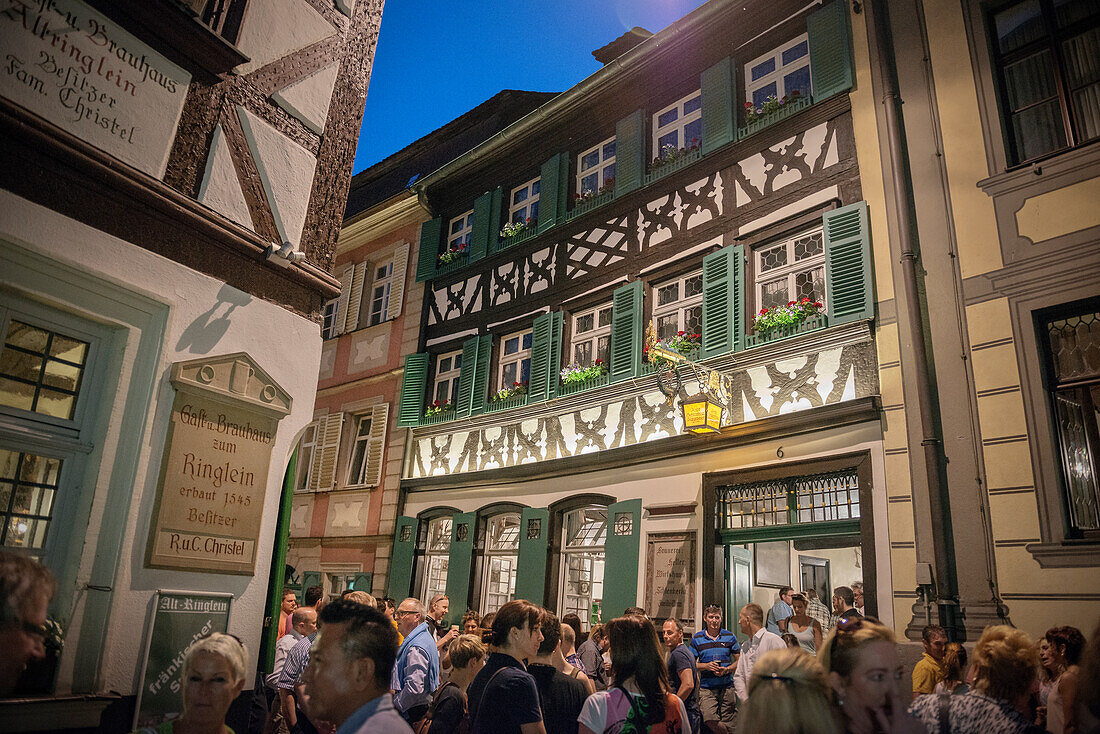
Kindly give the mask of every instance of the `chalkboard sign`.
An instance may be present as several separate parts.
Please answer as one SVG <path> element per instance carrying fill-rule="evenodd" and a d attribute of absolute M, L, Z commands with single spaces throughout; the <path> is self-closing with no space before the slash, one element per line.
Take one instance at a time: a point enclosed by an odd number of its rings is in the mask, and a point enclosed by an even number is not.
<path fill-rule="evenodd" d="M 154 608 L 146 645 L 146 654 L 142 669 L 142 687 L 138 690 L 134 727 L 154 726 L 179 714 L 182 708 L 181 685 L 182 667 L 187 649 L 196 641 L 215 632 L 227 633 L 232 594 L 158 590 L 154 598 Z"/>

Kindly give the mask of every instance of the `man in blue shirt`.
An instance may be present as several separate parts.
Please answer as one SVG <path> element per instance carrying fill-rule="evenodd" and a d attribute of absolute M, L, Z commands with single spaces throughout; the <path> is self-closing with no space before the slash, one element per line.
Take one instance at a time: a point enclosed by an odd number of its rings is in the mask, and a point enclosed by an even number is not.
<path fill-rule="evenodd" d="M 337 734 L 411 734 L 411 729 L 394 708 L 389 687 L 390 671 L 394 664 L 397 646 L 397 633 L 388 619 L 372 607 L 342 598 L 324 607 L 320 615 L 323 628 L 313 648 L 303 680 L 310 697 L 310 713 L 318 719 L 338 725 Z"/>
<path fill-rule="evenodd" d="M 788 619 L 793 616 L 793 609 L 791 605 L 793 591 L 791 587 L 785 586 L 780 588 L 777 600 L 768 612 L 765 626 L 768 631 L 778 635 L 787 632 Z"/>
<path fill-rule="evenodd" d="M 394 692 L 394 705 L 408 723 L 415 724 L 426 714 L 433 693 L 440 684 L 440 661 L 435 639 L 424 619 L 424 606 L 417 598 L 407 598 L 401 602 L 395 614 L 399 631 L 404 637 L 392 669 L 391 687 Z"/>
<path fill-rule="evenodd" d="M 691 649 L 697 660 L 696 666 L 700 674 L 699 703 L 703 722 L 720 721 L 732 732 L 737 700 L 733 687 L 733 672 L 736 667 L 740 646 L 734 634 L 722 627 L 722 608 L 716 605 L 709 605 L 704 612 L 705 628 L 694 634 L 691 640 Z"/>

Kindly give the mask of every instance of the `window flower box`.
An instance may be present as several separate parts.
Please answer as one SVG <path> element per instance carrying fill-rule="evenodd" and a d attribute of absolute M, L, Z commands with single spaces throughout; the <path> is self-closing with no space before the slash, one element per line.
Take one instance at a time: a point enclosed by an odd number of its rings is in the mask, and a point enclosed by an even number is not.
<path fill-rule="evenodd" d="M 452 420 L 455 416 L 455 401 L 450 401 L 444 402 L 440 401 L 436 401 L 427 408 L 424 415 L 419 422 L 420 426 L 432 425 Z"/>
<path fill-rule="evenodd" d="M 532 238 L 537 234 L 537 219 L 528 218 L 524 221 L 520 222 L 509 222 L 500 231 L 497 246 L 497 250 L 502 250 L 515 245 Z"/>
<path fill-rule="evenodd" d="M 812 315 L 787 323 L 783 323 L 762 331 L 755 331 L 745 336 L 743 348 L 747 349 L 790 337 L 828 327 L 827 316 L 823 311 L 815 311 Z"/>
<path fill-rule="evenodd" d="M 668 145 L 664 146 L 658 155 L 649 163 L 649 172 L 645 175 L 643 183 L 648 184 L 671 173 L 682 169 L 699 160 L 702 156 L 699 139 L 693 139 L 687 147 L 678 149 Z"/>
<path fill-rule="evenodd" d="M 762 106 L 756 107 L 751 103 L 747 102 L 745 106 L 745 126 L 740 128 L 738 132 L 738 140 L 749 136 L 781 120 L 786 118 L 811 105 L 812 101 L 810 97 L 800 95 L 796 90 L 790 96 L 778 99 L 772 96 L 767 99 Z"/>
<path fill-rule="evenodd" d="M 600 385 L 607 384 L 609 380 L 607 370 L 602 361 L 598 358 L 593 364 L 585 366 L 575 363 L 568 365 L 560 371 L 560 385 L 558 389 L 558 395 L 563 395 L 577 393 Z"/>
<path fill-rule="evenodd" d="M 691 333 L 680 331 L 674 336 L 657 343 L 667 348 L 677 352 L 689 359 L 695 360 L 701 347 L 701 335 L 697 333 Z M 651 364 L 656 367 L 669 362 L 652 354 L 648 344 L 643 346 L 643 364 Z"/>
<path fill-rule="evenodd" d="M 491 398 L 485 409 L 486 413 L 495 412 L 521 406 L 526 405 L 527 401 L 528 386 L 526 382 L 516 382 L 510 387 L 501 389 Z"/>

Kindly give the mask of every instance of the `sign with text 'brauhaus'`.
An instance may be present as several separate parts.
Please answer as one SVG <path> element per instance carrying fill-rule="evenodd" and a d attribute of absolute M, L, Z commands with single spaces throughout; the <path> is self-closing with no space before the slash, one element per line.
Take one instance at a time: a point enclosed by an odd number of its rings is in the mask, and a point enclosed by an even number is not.
<path fill-rule="evenodd" d="M 290 398 L 245 355 L 239 354 L 178 364 L 173 367 L 172 384 L 177 388 L 165 450 L 147 556 L 148 566 L 186 570 L 253 574 L 273 446 L 280 418 L 289 412 Z"/>

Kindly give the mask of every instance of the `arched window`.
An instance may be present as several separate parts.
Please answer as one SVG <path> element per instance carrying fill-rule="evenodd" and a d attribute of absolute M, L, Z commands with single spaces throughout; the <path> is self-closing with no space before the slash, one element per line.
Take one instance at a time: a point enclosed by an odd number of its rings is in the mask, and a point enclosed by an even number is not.
<path fill-rule="evenodd" d="M 485 554 L 483 588 L 481 613 L 485 614 L 496 611 L 504 604 L 514 598 L 518 561 L 520 513 L 503 513 L 488 518 L 485 539 Z"/>
<path fill-rule="evenodd" d="M 428 528 L 424 560 L 424 576 L 422 585 L 423 593 L 422 599 L 427 605 L 434 596 L 446 593 L 450 546 L 452 531 L 452 519 L 449 515 L 432 519 L 429 523 Z"/>
<path fill-rule="evenodd" d="M 605 545 L 607 534 L 607 508 L 602 506 L 589 506 L 567 512 L 564 519 L 562 553 L 561 614 L 576 613 L 586 628 L 592 625 L 594 607 L 598 610 L 603 598 L 605 555 Z"/>

